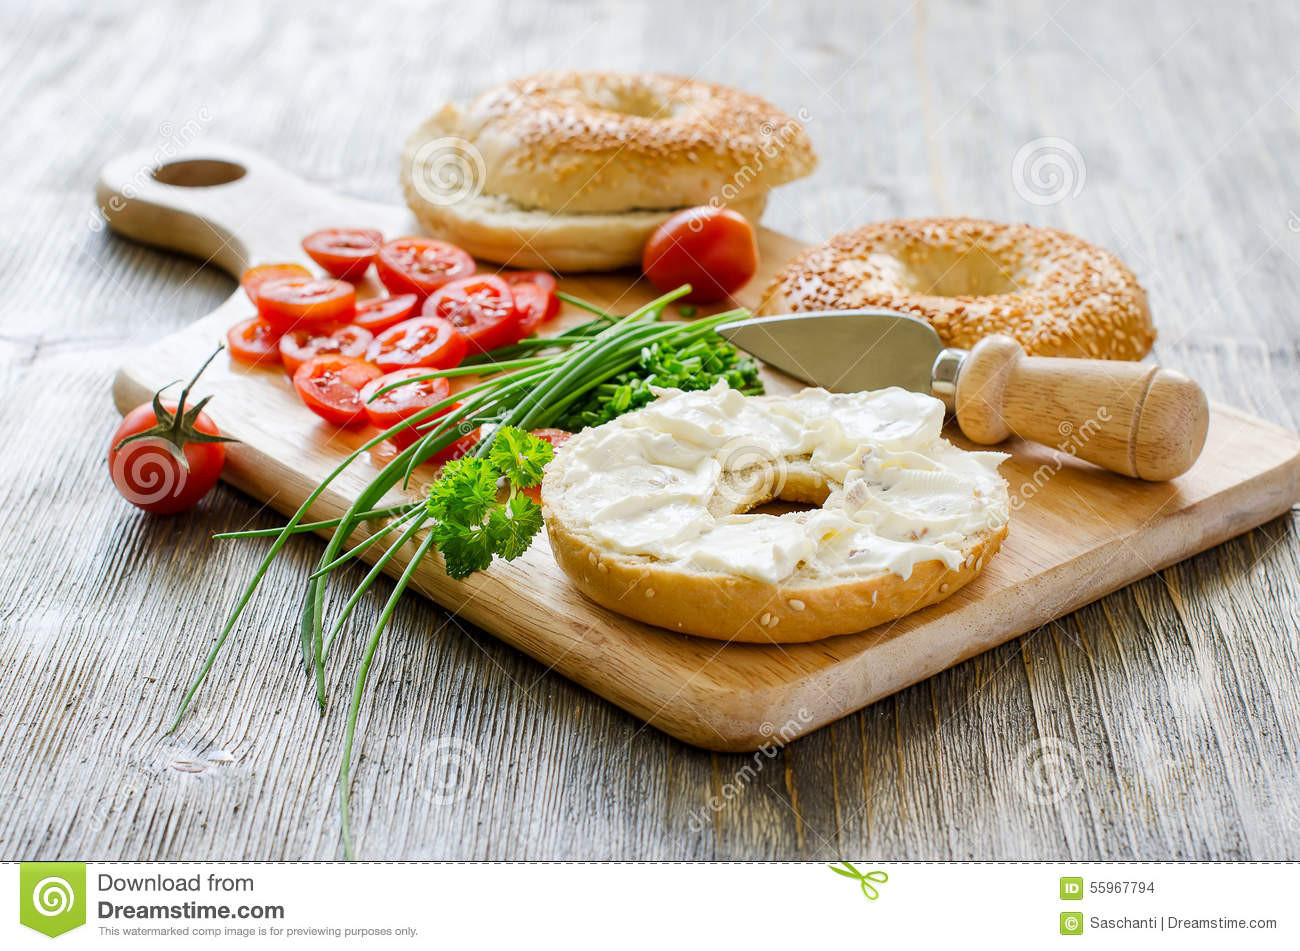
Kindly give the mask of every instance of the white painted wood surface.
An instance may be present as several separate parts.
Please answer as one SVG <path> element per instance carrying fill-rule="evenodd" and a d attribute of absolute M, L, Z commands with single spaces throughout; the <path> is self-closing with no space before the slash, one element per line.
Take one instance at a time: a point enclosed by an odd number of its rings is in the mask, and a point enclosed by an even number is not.
<path fill-rule="evenodd" d="M 1295 12 L 1280 4 L 1243 14 L 1215 4 L 742 4 L 563 4 L 540 14 L 526 5 L 458 5 L 445 16 L 421 3 L 312 13 L 254 3 L 157 4 L 146 18 L 127 5 L 8 5 L 0 15 L 0 107 L 11 131 L 0 143 L 0 270 L 11 289 L 0 315 L 0 385 L 7 399 L 0 568 L 0 855 L 6 858 L 320 858 L 338 855 L 333 789 L 343 711 L 319 718 L 294 664 L 292 600 L 264 599 L 198 715 L 174 738 L 159 729 L 255 552 L 207 540 L 213 530 L 275 522 L 242 494 L 222 487 L 193 518 L 150 520 L 121 503 L 110 490 L 102 457 L 115 419 L 108 383 L 127 352 L 210 311 L 232 286 L 216 269 L 114 239 L 101 229 L 88 193 L 99 165 L 122 150 L 222 138 L 274 155 L 302 176 L 371 200 L 395 201 L 395 149 L 407 130 L 440 101 L 516 73 L 562 64 L 662 68 L 743 85 L 808 115 L 823 164 L 814 177 L 774 194 L 765 223 L 810 240 L 863 221 L 906 214 L 967 213 L 1067 227 L 1120 253 L 1151 290 L 1160 362 L 1187 370 L 1217 399 L 1297 430 L 1300 215 L 1290 171 L 1298 146 Z M 404 602 L 376 665 L 354 800 L 364 857 L 725 858 L 876 856 L 883 858 L 1300 858 L 1300 692 L 1297 688 L 1300 563 L 1295 512 L 802 739 L 771 758 L 706 754 L 672 740 L 416 597 Z M 1016 154 L 1043 137 L 1066 140 L 1064 198 L 1047 204 L 1053 180 L 1015 187 Z M 267 590 L 289 591 L 320 550 L 308 541 L 271 573 Z M 465 767 L 445 798 L 429 793 L 454 759 Z"/>

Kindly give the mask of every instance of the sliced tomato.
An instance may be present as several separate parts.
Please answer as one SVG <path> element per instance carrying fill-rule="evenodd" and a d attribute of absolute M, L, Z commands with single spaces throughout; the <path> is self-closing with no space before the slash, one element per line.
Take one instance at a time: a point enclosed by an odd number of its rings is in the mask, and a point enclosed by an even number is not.
<path fill-rule="evenodd" d="M 426 379 L 404 385 L 376 397 L 378 390 L 393 384 L 427 375 L 431 368 L 409 368 L 386 374 L 366 385 L 361 394 L 369 421 L 377 428 L 386 430 L 447 399 L 450 394 L 450 383 L 444 378 Z M 422 435 L 413 424 L 391 435 L 389 439 L 401 448 L 405 448 Z M 449 412 L 450 406 L 433 417 L 420 421 L 425 422 Z"/>
<path fill-rule="evenodd" d="M 543 271 L 504 271 L 498 275 L 513 286 L 525 283 L 537 284 L 549 293 L 554 293 L 558 287 L 555 276 L 549 272 Z"/>
<path fill-rule="evenodd" d="M 541 324 L 555 316 L 559 309 L 559 298 L 539 284 L 528 282 L 521 282 L 511 286 L 519 321 L 519 339 L 532 335 Z"/>
<path fill-rule="evenodd" d="M 558 448 L 572 438 L 573 433 L 566 430 L 555 428 L 544 428 L 540 429 L 531 430 L 530 434 L 543 440 L 551 444 L 552 448 Z"/>
<path fill-rule="evenodd" d="M 375 258 L 376 269 L 381 281 L 394 294 L 413 293 L 423 298 L 428 296 L 450 281 L 471 275 L 476 270 L 473 258 L 462 249 L 447 242 L 421 237 L 405 237 L 388 242 L 381 246 Z"/>
<path fill-rule="evenodd" d="M 296 326 L 319 327 L 328 325 L 349 323 L 355 314 L 355 288 L 349 282 L 323 278 L 281 278 L 263 283 L 257 290 L 257 301 L 259 316 L 274 327 L 284 331 Z"/>
<path fill-rule="evenodd" d="M 300 397 L 308 408 L 327 421 L 340 425 L 351 425 L 365 422 L 367 418 L 360 393 L 366 384 L 382 375 L 379 368 L 358 358 L 336 354 L 324 354 L 310 359 L 301 365 L 293 376 L 293 383 Z"/>
<path fill-rule="evenodd" d="M 232 358 L 249 366 L 262 365 L 272 365 L 280 361 L 279 343 L 280 333 L 268 323 L 254 315 L 234 325 L 227 333 L 228 348 Z"/>
<path fill-rule="evenodd" d="M 363 278 L 383 242 L 382 232 L 371 229 L 355 229 L 333 228 L 318 231 L 303 239 L 302 247 L 313 260 L 334 277 L 354 282 Z"/>
<path fill-rule="evenodd" d="M 307 328 L 298 328 L 287 331 L 279 340 L 279 355 L 287 373 L 292 376 L 302 364 L 313 357 L 325 354 L 337 354 L 363 358 L 374 336 L 370 331 L 354 325 L 345 325 L 341 327 L 315 330 Z"/>
<path fill-rule="evenodd" d="M 466 355 L 468 343 L 450 322 L 436 317 L 419 317 L 401 322 L 376 336 L 367 353 L 367 358 L 386 372 L 412 367 L 427 367 L 446 369 L 457 366 Z"/>
<path fill-rule="evenodd" d="M 292 263 L 274 263 L 256 266 L 245 271 L 241 279 L 241 285 L 252 302 L 257 305 L 257 292 L 261 285 L 269 281 L 287 278 L 309 278 L 313 276 L 308 269 L 300 265 Z"/>
<path fill-rule="evenodd" d="M 470 353 L 484 352 L 516 342 L 520 339 L 520 320 L 511 286 L 502 279 L 493 275 L 478 275 L 451 282 L 445 285 L 426 301 L 423 310 L 424 316 L 441 318 L 448 321 L 468 340 Z"/>
<path fill-rule="evenodd" d="M 467 434 L 459 438 L 432 456 L 429 461 L 438 465 L 466 456 L 471 452 L 480 440 L 481 428 L 476 428 Z"/>
<path fill-rule="evenodd" d="M 374 299 L 358 305 L 353 323 L 374 333 L 378 333 L 412 316 L 420 299 L 413 293 Z"/>

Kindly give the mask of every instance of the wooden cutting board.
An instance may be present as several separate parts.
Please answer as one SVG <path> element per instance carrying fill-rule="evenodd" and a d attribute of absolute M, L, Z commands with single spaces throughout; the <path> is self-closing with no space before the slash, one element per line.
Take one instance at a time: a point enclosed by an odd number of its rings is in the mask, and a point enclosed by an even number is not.
<path fill-rule="evenodd" d="M 788 741 L 1283 513 L 1300 497 L 1300 438 L 1234 409 L 1215 405 L 1204 452 L 1194 469 L 1170 484 L 1149 484 L 1113 475 L 1045 447 L 1016 443 L 1003 446 L 1013 457 L 1002 467 L 1016 501 L 1009 538 L 980 578 L 940 604 L 867 632 L 799 646 L 727 645 L 643 625 L 595 606 L 567 583 L 542 537 L 524 557 L 455 583 L 432 564 L 417 569 L 413 586 L 440 604 L 591 690 L 688 743 L 721 751 L 744 751 Z M 144 152 L 122 157 L 103 168 L 98 201 L 115 232 L 213 262 L 236 276 L 255 262 L 306 260 L 298 244 L 304 234 L 328 226 L 376 227 L 391 237 L 418 231 L 407 209 L 353 199 L 304 182 L 256 154 L 224 145 L 166 165 L 155 174 L 156 156 Z M 245 369 L 219 358 L 204 376 L 197 395 L 215 394 L 210 411 L 224 432 L 242 441 L 230 448 L 224 479 L 284 513 L 294 512 L 316 483 L 368 436 L 331 428 L 301 406 L 282 372 Z M 117 374 L 113 396 L 122 411 L 147 399 L 157 388 L 192 373 L 230 326 L 253 310 L 240 290 L 207 317 L 135 353 Z M 561 288 L 621 313 L 654 296 L 633 273 L 565 276 Z M 760 232 L 762 272 L 738 297 L 751 306 L 767 278 L 802 246 L 791 238 L 766 230 Z M 335 517 L 376 470 L 363 458 L 322 496 L 311 517 Z M 554 326 L 585 319 L 573 307 Z M 791 386 L 787 379 L 771 376 L 771 389 Z"/>

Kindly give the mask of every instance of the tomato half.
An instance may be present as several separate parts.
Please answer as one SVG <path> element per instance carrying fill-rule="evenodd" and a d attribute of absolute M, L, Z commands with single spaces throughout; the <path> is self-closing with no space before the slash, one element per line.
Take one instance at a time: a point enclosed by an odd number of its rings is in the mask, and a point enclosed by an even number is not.
<path fill-rule="evenodd" d="M 358 358 L 336 354 L 324 354 L 310 359 L 301 365 L 293 376 L 293 383 L 300 397 L 308 408 L 327 421 L 340 425 L 350 425 L 365 422 L 367 418 L 360 393 L 366 384 L 382 375 L 380 369 Z"/>
<path fill-rule="evenodd" d="M 556 278 L 552 273 L 545 271 L 505 271 L 498 274 L 512 286 L 524 283 L 537 284 L 549 293 L 554 293 L 557 288 Z"/>
<path fill-rule="evenodd" d="M 755 274 L 758 263 L 758 250 L 753 228 L 743 216 L 729 209 L 703 206 L 684 210 L 670 217 L 653 232 L 644 247 L 642 268 L 650 283 L 663 292 L 689 282 L 693 290 L 682 299 L 689 302 L 706 303 L 721 300 L 745 284 Z"/>
<path fill-rule="evenodd" d="M 279 339 L 281 335 L 277 330 L 256 315 L 233 325 L 227 333 L 227 345 L 232 358 L 249 366 L 262 365 L 272 365 L 280 361 Z"/>
<path fill-rule="evenodd" d="M 338 328 L 326 328 L 318 330 L 298 328 L 287 331 L 279 340 L 279 355 L 287 373 L 292 376 L 301 365 L 313 357 L 325 354 L 337 354 L 363 358 L 374 336 L 369 330 L 353 325 L 346 325 Z"/>
<path fill-rule="evenodd" d="M 450 243 L 421 237 L 406 237 L 390 241 L 381 246 L 375 258 L 376 269 L 382 283 L 394 294 L 414 293 L 421 297 L 426 297 L 448 282 L 474 274 L 476 264 L 467 252 Z"/>
<path fill-rule="evenodd" d="M 274 327 L 284 331 L 296 326 L 318 327 L 330 324 L 350 323 L 355 313 L 355 290 L 352 284 L 335 279 L 315 278 L 283 278 L 263 283 L 257 290 L 257 301 L 259 316 Z"/>
<path fill-rule="evenodd" d="M 382 232 L 371 229 L 353 229 L 333 228 L 318 231 L 303 239 L 302 247 L 313 260 L 334 277 L 354 282 L 363 278 L 383 242 Z"/>
<path fill-rule="evenodd" d="M 551 444 L 553 448 L 557 449 L 573 437 L 573 433 L 566 430 L 554 428 L 530 430 L 530 434 L 546 441 Z M 523 493 L 535 501 L 540 503 L 540 485 L 524 488 Z"/>
<path fill-rule="evenodd" d="M 241 279 L 241 285 L 252 302 L 257 305 L 257 292 L 261 285 L 269 281 L 287 278 L 309 278 L 313 275 L 308 269 L 300 265 L 291 263 L 275 263 L 256 266 L 245 271 Z"/>
<path fill-rule="evenodd" d="M 448 398 L 450 394 L 450 383 L 444 378 L 428 379 L 402 386 L 376 397 L 374 393 L 386 386 L 427 375 L 430 368 L 409 368 L 388 373 L 366 385 L 361 394 L 369 421 L 377 428 L 385 430 Z M 388 437 L 401 448 L 405 448 L 422 435 L 413 424 Z M 449 407 L 438 415 L 450 411 Z"/>
<path fill-rule="evenodd" d="M 481 428 L 476 428 L 467 434 L 459 438 L 433 455 L 428 461 L 436 465 L 440 465 L 453 460 L 461 458 L 469 454 L 480 440 Z"/>
<path fill-rule="evenodd" d="M 425 317 L 438 317 L 448 321 L 468 340 L 470 353 L 485 352 L 520 340 L 519 317 L 511 287 L 501 278 L 491 275 L 477 275 L 447 283 L 425 302 L 423 313 Z"/>
<path fill-rule="evenodd" d="M 213 488 L 226 460 L 224 443 L 185 442 L 181 450 L 188 466 L 182 466 L 161 438 L 145 438 L 116 448 L 123 439 L 155 427 L 158 421 L 151 403 L 145 403 L 130 411 L 113 434 L 108 457 L 111 477 L 119 492 L 134 505 L 146 511 L 159 514 L 170 514 L 190 508 Z M 221 433 L 210 417 L 202 411 L 194 420 L 193 430 L 218 437 Z M 162 401 L 167 413 L 176 414 L 176 402 Z"/>
<path fill-rule="evenodd" d="M 358 305 L 353 322 L 358 326 L 377 333 L 411 317 L 419 301 L 418 297 L 412 293 L 374 299 Z"/>
<path fill-rule="evenodd" d="M 511 286 L 519 321 L 519 339 L 532 335 L 541 324 L 555 316 L 559 309 L 559 299 L 541 285 L 529 282 L 521 282 Z"/>
<path fill-rule="evenodd" d="M 368 350 L 366 358 L 386 372 L 417 366 L 445 369 L 457 366 L 466 355 L 467 341 L 450 322 L 436 317 L 418 317 L 400 323 L 377 335 Z"/>

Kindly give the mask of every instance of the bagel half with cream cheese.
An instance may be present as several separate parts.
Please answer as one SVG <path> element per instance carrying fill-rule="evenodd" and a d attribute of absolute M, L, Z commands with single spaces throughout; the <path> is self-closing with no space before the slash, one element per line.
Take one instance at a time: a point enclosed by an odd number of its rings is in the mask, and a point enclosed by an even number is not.
<path fill-rule="evenodd" d="M 862 631 L 944 599 L 981 572 L 1006 535 L 1009 512 L 1007 485 L 996 469 L 1004 454 L 962 451 L 942 438 L 943 406 L 931 397 L 896 389 L 842 395 L 811 388 L 789 396 L 746 397 L 720 383 L 706 392 L 666 391 L 651 405 L 577 434 L 558 450 L 546 472 L 541 492 L 546 528 L 557 562 L 583 594 L 613 611 L 672 630 L 727 641 L 794 643 Z M 751 510 L 774 499 L 818 507 L 778 514 Z"/>
<path fill-rule="evenodd" d="M 817 161 L 802 125 L 762 99 L 728 87 L 675 76 L 600 72 L 553 72 L 513 81 L 482 93 L 465 107 L 447 104 L 409 138 L 403 151 L 401 174 L 406 200 L 425 228 L 482 258 L 517 267 L 542 267 L 557 270 L 603 270 L 638 264 L 646 238 L 662 221 L 683 208 L 707 204 L 728 205 L 756 223 L 771 188 L 809 173 Z"/>

